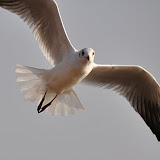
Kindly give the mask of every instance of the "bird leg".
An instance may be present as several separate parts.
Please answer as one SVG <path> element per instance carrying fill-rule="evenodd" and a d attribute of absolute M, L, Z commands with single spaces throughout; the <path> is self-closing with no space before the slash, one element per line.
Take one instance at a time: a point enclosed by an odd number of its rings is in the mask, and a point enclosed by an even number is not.
<path fill-rule="evenodd" d="M 45 98 L 46 94 L 46 92 L 40 103 L 37 109 L 38 113 L 39 113 L 43 112 L 46 108 L 50 106 L 55 99 L 56 99 L 57 95 L 47 104 L 45 106 L 41 107 Z"/>
<path fill-rule="evenodd" d="M 41 113 L 39 112 L 43 103 L 44 102 L 47 91 L 47 89 L 42 99 L 37 108 L 38 113 Z"/>

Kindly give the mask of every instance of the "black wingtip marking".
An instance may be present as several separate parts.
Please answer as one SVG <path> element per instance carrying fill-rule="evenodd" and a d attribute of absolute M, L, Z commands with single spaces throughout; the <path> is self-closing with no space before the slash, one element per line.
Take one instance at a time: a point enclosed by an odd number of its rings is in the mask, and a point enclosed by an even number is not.
<path fill-rule="evenodd" d="M 159 118 L 160 112 L 160 107 L 159 105 L 149 101 L 145 99 L 144 100 L 144 105 L 140 107 L 144 107 L 145 108 L 145 112 L 143 112 L 142 111 L 141 116 L 149 127 L 153 133 L 153 135 L 154 133 L 158 141 L 160 141 L 160 116 Z"/>

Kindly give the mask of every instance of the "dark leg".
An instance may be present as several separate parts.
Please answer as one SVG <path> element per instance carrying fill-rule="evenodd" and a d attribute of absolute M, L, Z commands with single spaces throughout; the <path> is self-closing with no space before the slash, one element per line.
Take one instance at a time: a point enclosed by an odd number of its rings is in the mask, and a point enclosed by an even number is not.
<path fill-rule="evenodd" d="M 57 95 L 50 101 L 50 102 L 38 110 L 38 114 L 39 113 L 43 112 L 46 108 L 50 106 L 55 99 L 56 99 Z"/>
<path fill-rule="evenodd" d="M 46 91 L 42 99 L 37 108 L 38 113 L 41 113 L 39 112 L 45 99 L 45 98 L 47 91 Z"/>

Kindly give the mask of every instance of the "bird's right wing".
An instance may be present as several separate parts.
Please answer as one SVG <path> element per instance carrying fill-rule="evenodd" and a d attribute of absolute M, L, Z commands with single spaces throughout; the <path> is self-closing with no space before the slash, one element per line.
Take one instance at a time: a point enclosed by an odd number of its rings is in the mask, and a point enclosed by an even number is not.
<path fill-rule="evenodd" d="M 71 53 L 75 51 L 74 47 L 72 45 L 69 40 L 67 36 L 61 20 L 57 4 L 54 0 L 0 0 L 0 7 L 2 7 L 20 16 L 23 20 L 27 22 L 27 23 L 34 33 L 37 40 L 38 40 L 40 48 L 41 48 L 45 56 L 49 61 L 52 65 L 56 65 L 57 63 L 61 62 L 63 58 L 67 56 Z"/>
<path fill-rule="evenodd" d="M 160 89 L 159 85 L 151 74 L 142 68 L 138 66 L 127 66 L 105 65 L 97 65 L 95 64 L 93 69 L 91 72 L 82 82 L 87 83 L 87 84 L 97 86 L 105 88 L 111 88 L 119 93 L 124 96 L 141 116 L 152 131 L 156 136 L 159 141 L 160 141 Z"/>

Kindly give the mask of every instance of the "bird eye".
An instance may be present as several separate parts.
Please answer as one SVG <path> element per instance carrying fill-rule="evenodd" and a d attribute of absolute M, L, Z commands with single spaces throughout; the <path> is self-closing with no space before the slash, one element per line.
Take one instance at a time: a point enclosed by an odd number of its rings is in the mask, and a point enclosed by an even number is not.
<path fill-rule="evenodd" d="M 96 53 L 93 52 L 92 54 L 94 55 Z"/>
<path fill-rule="evenodd" d="M 84 51 L 82 51 L 82 56 L 84 56 Z"/>

